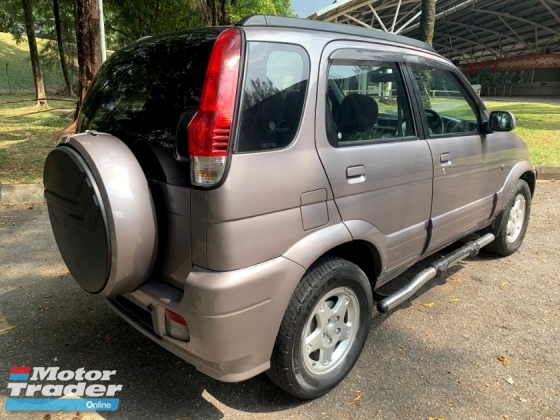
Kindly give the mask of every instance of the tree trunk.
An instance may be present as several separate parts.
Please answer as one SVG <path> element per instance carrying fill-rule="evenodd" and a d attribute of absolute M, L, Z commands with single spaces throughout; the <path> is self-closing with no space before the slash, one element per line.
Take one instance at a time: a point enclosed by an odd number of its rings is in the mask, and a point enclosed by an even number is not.
<path fill-rule="evenodd" d="M 29 48 L 35 87 L 36 97 L 38 106 L 48 105 L 47 104 L 45 89 L 41 69 L 38 50 L 35 36 L 33 15 L 32 10 L 32 0 L 22 0 L 23 4 L 25 18 L 25 22 Z"/>
<path fill-rule="evenodd" d="M 210 26 L 225 25 L 229 24 L 229 20 L 227 14 L 227 4 L 231 4 L 233 5 L 237 4 L 237 0 L 198 0 L 208 25 Z"/>
<path fill-rule="evenodd" d="M 78 99 L 75 117 L 76 118 L 91 84 L 101 65 L 100 33 L 98 0 L 76 0 L 75 4 L 76 22 L 77 29 L 76 33 L 77 39 L 77 44 L 79 75 Z"/>
<path fill-rule="evenodd" d="M 422 12 L 420 18 L 419 36 L 420 40 L 432 46 L 435 27 L 436 0 L 422 0 Z M 431 81 L 431 75 L 427 70 L 417 75 L 417 80 L 421 93 L 421 97 L 423 105 L 426 109 L 431 109 L 430 91 Z"/>
<path fill-rule="evenodd" d="M 221 25 L 225 25 L 230 23 L 227 14 L 227 10 L 226 6 L 227 0 L 221 0 L 220 3 L 220 12 L 219 17 L 220 15 L 220 20 L 219 24 Z M 231 5 L 235 3 L 235 1 L 231 1 Z"/>
<path fill-rule="evenodd" d="M 435 24 L 436 0 L 422 0 L 422 12 L 420 17 L 420 21 L 419 34 L 421 40 L 432 46 L 434 33 Z"/>
<path fill-rule="evenodd" d="M 55 21 L 55 26 L 60 59 L 61 67 L 63 74 L 67 90 L 70 96 L 73 96 L 73 92 L 72 85 L 69 75 L 66 60 L 64 51 L 64 47 L 61 30 L 60 14 L 59 9 L 59 0 L 53 0 L 53 10 Z"/>

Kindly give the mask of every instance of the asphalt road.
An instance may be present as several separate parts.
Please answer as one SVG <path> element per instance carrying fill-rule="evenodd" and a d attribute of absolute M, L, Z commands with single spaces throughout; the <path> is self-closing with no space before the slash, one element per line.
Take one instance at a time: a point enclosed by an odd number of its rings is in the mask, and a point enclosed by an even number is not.
<path fill-rule="evenodd" d="M 352 372 L 340 386 L 323 398 L 310 402 L 298 401 L 280 391 L 263 375 L 239 384 L 223 384 L 207 377 L 150 341 L 114 314 L 103 302 L 89 296 L 75 284 L 60 257 L 51 233 L 45 205 L 0 208 L 0 419 L 80 419 L 75 413 L 5 412 L 3 408 L 6 397 L 9 369 L 13 366 L 59 366 L 63 369 L 116 370 L 115 382 L 124 384 L 117 412 L 84 413 L 83 418 L 131 419 L 310 418 L 342 419 L 347 418 L 382 419 L 560 419 L 560 182 L 538 182 L 529 231 L 523 246 L 514 256 L 500 259 L 484 252 L 456 267 L 447 279 L 430 282 L 412 299 L 385 317 L 375 313 L 369 338 L 362 355 Z M 419 264 L 396 281 L 401 283 L 424 267 Z"/>

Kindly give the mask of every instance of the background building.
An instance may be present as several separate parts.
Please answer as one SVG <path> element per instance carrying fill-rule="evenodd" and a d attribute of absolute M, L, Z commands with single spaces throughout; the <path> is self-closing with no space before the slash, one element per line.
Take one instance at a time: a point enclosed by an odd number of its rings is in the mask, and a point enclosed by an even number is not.
<path fill-rule="evenodd" d="M 560 0 L 439 0 L 436 4 L 436 21 L 433 47 L 460 67 L 473 83 L 482 84 L 482 95 L 503 96 L 544 95 L 560 95 Z M 339 0 L 308 17 L 323 21 L 343 23 L 371 28 L 417 38 L 422 0 Z"/>

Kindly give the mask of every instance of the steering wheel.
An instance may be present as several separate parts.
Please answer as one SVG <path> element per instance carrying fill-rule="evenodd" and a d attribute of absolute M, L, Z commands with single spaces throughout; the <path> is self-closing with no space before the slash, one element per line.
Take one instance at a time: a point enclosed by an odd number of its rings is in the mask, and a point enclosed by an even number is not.
<path fill-rule="evenodd" d="M 444 122 L 440 115 L 435 111 L 431 109 L 426 108 L 425 110 L 427 122 L 430 129 L 434 134 L 442 134 L 444 131 Z"/>

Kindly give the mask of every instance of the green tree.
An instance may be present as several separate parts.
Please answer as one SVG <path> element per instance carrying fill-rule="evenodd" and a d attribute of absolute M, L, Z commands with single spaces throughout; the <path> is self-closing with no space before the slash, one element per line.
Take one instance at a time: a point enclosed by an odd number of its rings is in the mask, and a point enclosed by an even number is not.
<path fill-rule="evenodd" d="M 60 4 L 59 0 L 53 0 L 53 11 L 55 27 L 57 43 L 59 54 L 61 68 L 64 78 L 66 86 L 67 91 L 72 97 L 73 91 L 72 84 L 69 73 L 68 66 L 66 60 L 66 54 L 64 48 L 64 42 L 62 32 L 62 24 L 60 10 Z"/>
<path fill-rule="evenodd" d="M 420 18 L 419 39 L 432 46 L 435 27 L 436 0 L 422 0 L 422 12 Z M 426 109 L 431 109 L 431 103 L 429 94 L 431 82 L 431 75 L 427 70 L 416 75 L 416 77 L 421 93 L 421 97 L 423 105 Z"/>
<path fill-rule="evenodd" d="M 235 0 L 197 0 L 198 4 L 198 8 L 201 13 L 201 16 L 205 21 L 208 26 L 224 25 L 229 23 L 228 15 L 227 10 L 228 5 L 234 5 L 239 1 Z"/>
<path fill-rule="evenodd" d="M 77 27 L 76 31 L 77 37 L 77 45 L 79 73 L 79 80 L 77 111 L 79 110 L 89 88 L 101 65 L 100 34 L 98 0 L 76 0 L 75 6 L 76 10 L 76 21 Z M 77 118 L 78 111 L 75 115 Z"/>
<path fill-rule="evenodd" d="M 181 0 L 108 0 L 104 3 L 105 21 L 108 49 L 118 49 L 144 36 L 165 33 L 204 25 L 204 20 L 196 2 Z"/>
<path fill-rule="evenodd" d="M 231 23 L 234 23 L 251 14 L 263 14 L 283 16 L 295 16 L 292 7 L 292 0 L 238 0 L 237 4 L 228 6 L 228 12 Z"/>
<path fill-rule="evenodd" d="M 200 0 L 193 1 L 178 0 L 106 0 L 104 4 L 106 30 L 108 47 L 112 49 L 117 49 L 147 35 L 155 35 L 195 27 L 234 23 L 246 16 L 252 14 L 268 14 L 288 16 L 293 15 L 291 0 Z"/>
<path fill-rule="evenodd" d="M 39 46 L 39 61 L 43 76 L 47 74 L 60 73 L 65 76 L 62 61 L 64 55 L 68 76 L 67 83 L 77 79 L 76 43 L 74 11 L 74 0 L 32 0 L 33 4 L 32 14 L 33 18 L 33 27 L 36 38 L 43 40 Z M 1 0 L 3 9 L 0 13 L 0 32 L 10 32 L 17 43 L 25 42 L 27 33 L 26 28 L 24 10 L 21 0 Z M 62 55 L 57 35 L 54 8 L 54 1 L 58 2 L 59 9 L 60 37 L 62 41 Z M 45 83 L 45 89 L 49 88 L 47 76 Z M 67 86 L 65 91 L 70 91 Z"/>
<path fill-rule="evenodd" d="M 292 0 L 117 0 L 104 0 L 104 11 L 107 47 L 112 50 L 116 50 L 146 35 L 153 35 L 212 24 L 225 24 L 234 23 L 247 15 L 256 14 L 266 14 L 288 16 L 293 15 Z M 76 80 L 82 87 L 90 85 L 79 73 L 83 70 L 83 58 L 79 57 L 78 44 L 84 45 L 85 34 L 75 31 L 78 25 L 84 26 L 84 21 L 76 23 L 76 11 L 90 0 L 28 0 L 34 2 L 33 9 L 34 27 L 37 37 L 43 39 L 39 53 L 40 63 L 44 72 L 52 73 L 59 72 L 64 78 L 67 92 L 76 91 Z M 22 5 L 22 0 L 2 0 L 2 6 L 0 13 L 0 31 L 9 31 L 17 42 L 23 41 L 27 33 Z M 98 21 L 96 17 L 87 27 L 92 30 Z M 82 96 L 86 93 L 79 89 L 78 96 Z"/>
<path fill-rule="evenodd" d="M 0 10 L 0 32 L 9 32 L 10 30 L 16 23 L 14 19 L 14 16 L 6 10 Z M 3 6 L 5 6 L 4 3 Z"/>
<path fill-rule="evenodd" d="M 35 31 L 33 13 L 33 5 L 31 0 L 22 0 L 25 21 L 25 25 L 30 54 L 36 97 L 38 106 L 48 105 L 47 104 L 45 89 L 39 58 L 39 54 L 35 35 Z"/>

